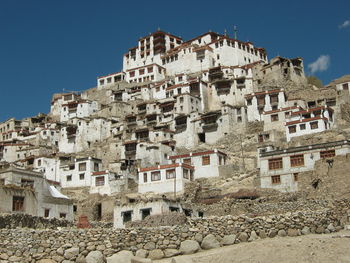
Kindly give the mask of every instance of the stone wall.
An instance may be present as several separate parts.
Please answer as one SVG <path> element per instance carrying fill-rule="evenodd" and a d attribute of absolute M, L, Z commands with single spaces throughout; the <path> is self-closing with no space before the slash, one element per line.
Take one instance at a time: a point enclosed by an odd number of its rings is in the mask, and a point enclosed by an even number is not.
<path fill-rule="evenodd" d="M 195 244 L 201 244 L 202 248 L 208 245 L 203 239 L 213 239 L 217 240 L 215 244 L 230 244 L 254 240 L 258 238 L 272 238 L 277 235 L 282 236 L 294 236 L 311 233 L 327 233 L 340 230 L 348 220 L 350 200 L 335 201 L 332 207 L 315 211 L 309 210 L 277 215 L 254 217 L 228 215 L 228 216 L 197 219 L 189 219 L 186 224 L 172 227 L 144 228 L 116 229 L 106 229 L 102 228 L 86 229 L 65 228 L 57 230 L 51 229 L 34 230 L 26 229 L 0 229 L 0 259 L 8 259 L 12 262 L 36 262 L 41 259 L 49 258 L 61 263 L 64 259 L 79 263 L 91 251 L 100 250 L 106 258 L 122 250 L 128 250 L 144 257 L 148 255 L 152 258 L 158 257 L 172 256 L 181 253 L 186 253 L 186 242 L 198 242 Z"/>
<path fill-rule="evenodd" d="M 19 214 L 0 214 L 0 229 L 3 228 L 11 229 L 24 227 L 29 228 L 35 229 L 42 228 L 48 228 L 50 229 L 60 227 L 66 227 L 73 226 L 72 222 L 66 220 L 54 218 L 47 219 L 42 217 L 33 216 L 25 214 L 17 213 Z"/>

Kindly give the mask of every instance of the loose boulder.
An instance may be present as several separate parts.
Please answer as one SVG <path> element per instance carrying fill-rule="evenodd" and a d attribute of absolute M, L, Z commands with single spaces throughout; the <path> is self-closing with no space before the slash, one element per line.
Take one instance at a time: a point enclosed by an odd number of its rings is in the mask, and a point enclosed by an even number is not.
<path fill-rule="evenodd" d="M 86 257 L 85 259 L 86 263 L 102 263 L 104 262 L 104 258 L 102 252 L 100 251 L 91 251 Z"/>
<path fill-rule="evenodd" d="M 203 240 L 201 244 L 201 248 L 204 249 L 211 249 L 220 247 L 220 243 L 217 240 L 213 234 L 210 234 L 206 236 Z"/>
<path fill-rule="evenodd" d="M 191 240 L 186 240 L 182 242 L 181 241 L 180 248 L 180 252 L 185 255 L 190 254 L 196 253 L 200 248 L 200 247 L 197 241 Z"/>

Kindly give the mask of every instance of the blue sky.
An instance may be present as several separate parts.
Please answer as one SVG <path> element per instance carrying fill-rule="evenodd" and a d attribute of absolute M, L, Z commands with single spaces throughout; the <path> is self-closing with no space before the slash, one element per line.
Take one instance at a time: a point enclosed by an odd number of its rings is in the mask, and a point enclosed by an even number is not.
<path fill-rule="evenodd" d="M 223 34 L 225 29 L 233 36 L 233 26 L 238 25 L 238 39 L 245 41 L 250 40 L 257 46 L 266 48 L 269 58 L 279 55 L 287 57 L 303 57 L 306 72 L 310 75 L 311 71 L 326 84 L 333 79 L 350 73 L 350 0 L 288 1 L 281 0 L 261 1 L 206 1 L 154 1 L 62 0 L 58 1 L 48 0 L 0 0 L 0 67 L 1 85 L 0 122 L 14 116 L 19 119 L 34 115 L 40 112 L 48 113 L 52 94 L 67 91 L 80 91 L 96 86 L 96 77 L 121 70 L 123 54 L 130 48 L 136 45 L 138 38 L 159 29 L 180 36 L 187 40 L 210 30 Z"/>

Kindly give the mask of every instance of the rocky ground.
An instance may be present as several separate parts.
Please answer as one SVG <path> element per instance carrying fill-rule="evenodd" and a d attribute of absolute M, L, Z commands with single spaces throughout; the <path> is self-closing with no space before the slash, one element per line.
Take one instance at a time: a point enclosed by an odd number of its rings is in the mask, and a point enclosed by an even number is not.
<path fill-rule="evenodd" d="M 261 262 L 278 263 L 283 262 L 287 263 L 302 262 L 350 262 L 350 230 L 345 230 L 336 233 L 319 235 L 313 234 L 304 236 L 292 237 L 282 237 L 262 239 L 249 243 L 242 243 L 200 252 L 196 254 L 185 256 L 178 256 L 171 259 L 164 259 L 153 262 L 162 263 L 208 263 L 212 262 L 219 263 L 236 263 Z"/>

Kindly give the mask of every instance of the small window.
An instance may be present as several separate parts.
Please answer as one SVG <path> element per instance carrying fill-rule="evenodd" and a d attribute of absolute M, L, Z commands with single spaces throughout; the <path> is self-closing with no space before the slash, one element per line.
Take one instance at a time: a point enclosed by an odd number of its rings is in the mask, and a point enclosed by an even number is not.
<path fill-rule="evenodd" d="M 105 183 L 105 177 L 103 176 L 98 176 L 100 177 L 96 177 L 95 181 L 95 185 L 98 186 L 103 186 Z"/>
<path fill-rule="evenodd" d="M 274 175 L 276 176 L 271 176 L 272 185 L 273 184 L 280 184 L 281 182 L 281 180 L 280 175 Z"/>
<path fill-rule="evenodd" d="M 210 165 L 210 156 L 203 156 L 202 159 L 202 165 Z"/>
<path fill-rule="evenodd" d="M 95 161 L 94 166 L 94 171 L 99 171 L 99 163 L 96 163 Z"/>
<path fill-rule="evenodd" d="M 304 124 L 300 124 L 300 130 L 305 130 L 306 129 L 306 125 Z"/>
<path fill-rule="evenodd" d="M 84 180 L 85 178 L 85 174 L 83 173 L 81 174 L 79 174 L 79 178 L 80 180 Z"/>
<path fill-rule="evenodd" d="M 322 159 L 326 158 L 330 158 L 335 156 L 335 150 L 328 150 L 326 151 L 322 151 L 320 152 L 320 156 Z"/>
<path fill-rule="evenodd" d="M 345 90 L 349 90 L 349 85 L 350 84 L 346 83 L 342 85 L 344 91 Z"/>
<path fill-rule="evenodd" d="M 183 178 L 188 179 L 189 179 L 189 170 L 187 169 L 183 169 Z"/>
<path fill-rule="evenodd" d="M 298 175 L 300 174 L 296 173 L 293 173 L 293 178 L 296 183 L 298 180 Z"/>
<path fill-rule="evenodd" d="M 122 212 L 123 223 L 124 223 L 128 222 L 132 220 L 132 211 L 124 211 L 126 212 Z"/>
<path fill-rule="evenodd" d="M 292 167 L 304 166 L 304 155 L 296 155 L 294 156 L 290 156 L 290 160 L 291 166 Z"/>
<path fill-rule="evenodd" d="M 289 126 L 288 129 L 290 134 L 295 133 L 296 133 L 296 125 L 292 125 L 294 126 Z"/>
<path fill-rule="evenodd" d="M 50 209 L 44 209 L 44 217 L 48 218 L 50 213 Z"/>
<path fill-rule="evenodd" d="M 166 170 L 166 179 L 172 179 L 176 177 L 176 173 L 175 169 L 169 169 L 171 170 Z"/>
<path fill-rule="evenodd" d="M 86 163 L 85 162 L 83 163 L 79 163 L 79 171 L 86 171 Z"/>
<path fill-rule="evenodd" d="M 311 129 L 317 129 L 318 127 L 318 122 L 317 121 L 315 122 L 311 122 L 310 125 Z"/>
<path fill-rule="evenodd" d="M 65 219 L 66 217 L 66 213 L 60 213 L 59 216 L 60 218 Z"/>
<path fill-rule="evenodd" d="M 148 178 L 147 177 L 147 173 L 143 173 L 143 182 L 146 183 Z"/>
<path fill-rule="evenodd" d="M 151 172 L 151 180 L 153 181 L 157 181 L 161 180 L 161 175 L 159 171 L 155 171 L 157 172 Z"/>
<path fill-rule="evenodd" d="M 272 115 L 271 116 L 271 122 L 274 122 L 279 120 L 278 115 L 279 114 L 274 114 Z"/>
<path fill-rule="evenodd" d="M 72 181 L 72 175 L 67 175 L 66 180 L 68 181 Z"/>
<path fill-rule="evenodd" d="M 12 210 L 15 211 L 24 211 L 24 197 L 22 196 L 13 196 L 13 205 Z"/>
<path fill-rule="evenodd" d="M 283 162 L 282 158 L 274 158 L 276 159 L 272 159 L 268 160 L 269 168 L 269 170 L 275 170 L 282 169 L 283 167 Z"/>
<path fill-rule="evenodd" d="M 191 165 L 191 158 L 185 158 L 187 159 L 183 159 L 183 163 L 190 165 Z"/>

